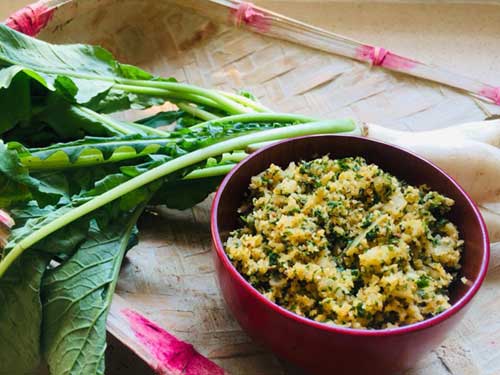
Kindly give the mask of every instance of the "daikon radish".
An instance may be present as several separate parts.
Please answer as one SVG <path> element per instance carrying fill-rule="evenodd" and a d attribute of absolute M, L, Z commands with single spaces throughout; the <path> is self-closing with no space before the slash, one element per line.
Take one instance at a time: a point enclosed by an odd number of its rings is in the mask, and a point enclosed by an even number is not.
<path fill-rule="evenodd" d="M 473 140 L 492 145 L 496 147 L 500 147 L 500 119 L 495 120 L 465 123 L 445 128 L 427 131 L 419 132 L 400 131 L 386 128 L 378 125 L 364 123 L 362 130 L 363 135 L 391 143 L 402 138 L 405 139 L 409 138 L 422 140 L 435 139 L 445 139 L 456 138 Z"/>
<path fill-rule="evenodd" d="M 500 241 L 500 120 L 488 121 L 464 124 L 442 129 L 422 132 L 409 132 L 393 130 L 372 124 L 364 124 L 362 135 L 397 145 L 410 150 L 434 163 L 444 170 L 451 176 L 466 190 L 479 206 L 488 227 L 491 242 Z"/>
<path fill-rule="evenodd" d="M 491 242 L 496 242 L 500 241 L 500 211 L 494 211 L 490 210 L 487 206 L 480 205 L 480 209 L 483 217 L 487 225 L 489 236 Z"/>

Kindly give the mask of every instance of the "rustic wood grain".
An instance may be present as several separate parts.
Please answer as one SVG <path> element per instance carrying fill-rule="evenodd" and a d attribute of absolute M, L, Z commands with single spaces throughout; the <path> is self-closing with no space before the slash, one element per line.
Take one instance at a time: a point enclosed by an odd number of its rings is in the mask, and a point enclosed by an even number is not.
<path fill-rule="evenodd" d="M 399 75 L 301 45 L 300 33 L 295 35 L 296 43 L 256 34 L 227 24 L 228 16 L 217 3 L 209 7 L 202 1 L 76 0 L 67 3 L 56 12 L 49 26 L 40 37 L 55 42 L 84 42 L 100 44 L 110 49 L 121 60 L 141 66 L 155 73 L 200 85 L 228 90 L 247 89 L 273 109 L 313 115 L 319 117 L 351 117 L 400 129 L 421 130 L 442 127 L 462 122 L 483 119 L 489 114 L 498 112 L 498 108 L 441 85 Z M 199 351 L 235 375 L 255 375 L 296 374 L 297 372 L 251 341 L 240 329 L 227 310 L 218 290 L 211 257 L 209 231 L 209 200 L 191 210 L 180 212 L 157 207 L 141 219 L 141 243 L 129 252 L 121 273 L 117 293 L 129 303 L 178 337 L 193 344 Z M 409 371 L 406 375 L 443 374 L 499 374 L 500 370 L 500 247 L 494 246 L 489 274 L 468 315 L 448 340 Z M 109 366 L 108 374 L 132 374 L 141 373 L 127 356 L 111 355 L 114 359 Z M 284 39 L 287 34 L 287 29 L 279 30 Z M 112 345 L 110 352 L 117 352 L 117 345 Z"/>
<path fill-rule="evenodd" d="M 125 310 L 133 309 L 132 305 L 118 295 L 114 295 L 113 302 L 107 320 L 107 330 L 108 334 L 107 341 L 112 349 L 108 351 L 108 357 L 120 355 L 117 352 L 130 354 L 133 353 L 138 359 L 134 363 L 138 363 L 141 368 L 149 373 L 154 373 L 151 368 L 156 368 L 156 359 L 137 337 L 129 322 L 124 314 Z M 111 370 L 108 367 L 108 372 Z"/>

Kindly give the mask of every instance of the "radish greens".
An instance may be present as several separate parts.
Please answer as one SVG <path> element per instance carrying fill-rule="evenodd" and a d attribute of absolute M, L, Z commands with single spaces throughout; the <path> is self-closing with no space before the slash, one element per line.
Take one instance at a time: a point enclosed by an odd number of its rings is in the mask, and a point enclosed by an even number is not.
<path fill-rule="evenodd" d="M 105 324 L 121 264 L 127 250 L 135 243 L 137 221 L 147 204 L 164 205 L 178 209 L 192 208 L 215 190 L 225 174 L 247 155 L 245 149 L 292 137 L 313 134 L 351 132 L 356 128 L 352 119 L 322 120 L 300 115 L 272 112 L 247 92 L 231 93 L 208 89 L 153 75 L 137 67 L 120 63 L 104 48 L 82 44 L 56 45 L 37 40 L 0 25 L 0 107 L 5 110 L 0 122 L 0 209 L 8 210 L 16 223 L 4 248 L 0 250 L 0 361 L 3 371 L 14 374 L 31 373 L 44 359 L 52 374 L 104 374 Z M 125 110 L 150 108 L 168 102 L 177 106 L 176 110 L 163 112 L 132 122 L 119 120 L 111 114 Z"/>

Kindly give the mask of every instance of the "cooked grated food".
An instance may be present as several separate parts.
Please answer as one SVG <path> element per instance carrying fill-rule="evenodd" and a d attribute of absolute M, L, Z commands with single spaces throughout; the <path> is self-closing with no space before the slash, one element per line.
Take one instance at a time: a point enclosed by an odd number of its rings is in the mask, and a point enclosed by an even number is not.
<path fill-rule="evenodd" d="M 354 328 L 384 329 L 417 322 L 437 314 L 450 307 L 448 288 L 457 276 L 463 243 L 455 226 L 445 216 L 455 202 L 425 186 L 413 187 L 359 157 L 333 160 L 325 156 L 314 160 L 291 163 L 285 170 L 273 164 L 268 169 L 251 179 L 248 198 L 240 210 L 243 227 L 232 232 L 225 245 L 226 252 L 238 271 L 260 292 L 273 302 L 295 313 L 320 322 Z"/>

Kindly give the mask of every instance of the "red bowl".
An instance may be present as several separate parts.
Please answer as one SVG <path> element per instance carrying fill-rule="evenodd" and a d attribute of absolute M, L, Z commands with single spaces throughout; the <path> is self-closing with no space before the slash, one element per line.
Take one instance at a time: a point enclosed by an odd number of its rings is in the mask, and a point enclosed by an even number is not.
<path fill-rule="evenodd" d="M 318 135 L 291 139 L 272 145 L 253 154 L 236 166 L 226 177 L 217 191 L 212 207 L 211 228 L 215 258 L 216 271 L 222 292 L 227 304 L 243 329 L 256 341 L 262 344 L 279 356 L 313 374 L 387 374 L 407 369 L 424 355 L 440 344 L 448 333 L 455 327 L 465 314 L 471 300 L 480 287 L 486 274 L 490 252 L 487 231 L 479 210 L 464 190 L 449 176 L 435 165 L 412 153 L 388 144 L 354 136 Z M 238 209 L 248 188 L 251 177 L 263 171 L 272 163 L 285 167 L 292 161 L 310 160 L 326 154 L 333 158 L 360 156 L 413 185 L 426 184 L 456 201 L 449 218 L 457 225 L 465 243 L 460 277 L 464 276 L 470 281 L 466 285 L 457 281 L 450 290 L 452 307 L 436 316 L 421 322 L 397 328 L 381 330 L 362 330 L 330 326 L 294 314 L 268 300 L 250 285 L 237 271 L 225 253 L 223 244 L 231 231 L 238 227 Z"/>

